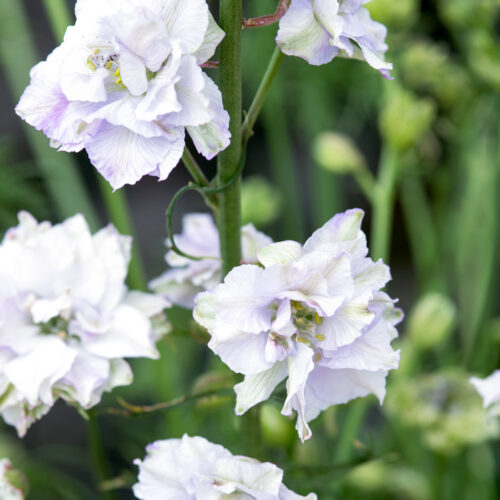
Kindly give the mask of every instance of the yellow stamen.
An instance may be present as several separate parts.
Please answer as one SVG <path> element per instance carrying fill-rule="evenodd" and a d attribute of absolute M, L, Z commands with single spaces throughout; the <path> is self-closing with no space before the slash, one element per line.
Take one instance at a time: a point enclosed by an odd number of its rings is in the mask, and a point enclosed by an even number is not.
<path fill-rule="evenodd" d="M 100 51 L 100 49 L 95 49 L 94 51 L 94 55 L 97 55 Z"/>
<path fill-rule="evenodd" d="M 105 68 L 108 70 L 110 70 L 112 66 L 113 62 L 112 64 L 112 61 L 108 61 L 105 65 Z"/>
<path fill-rule="evenodd" d="M 317 324 L 321 324 L 323 322 L 323 318 L 318 315 L 320 314 L 316 313 L 314 315 L 314 319 Z"/>
<path fill-rule="evenodd" d="M 307 345 L 309 345 L 309 341 L 303 337 L 299 336 L 297 337 L 297 341 Z"/>
<path fill-rule="evenodd" d="M 314 362 L 319 362 L 321 359 L 321 355 L 318 351 L 314 356 L 313 358 Z"/>
<path fill-rule="evenodd" d="M 96 65 L 91 61 L 89 60 L 87 61 L 87 65 L 92 71 L 96 71 L 97 69 Z"/>
<path fill-rule="evenodd" d="M 120 85 L 122 82 L 122 81 L 121 77 L 118 77 L 115 81 L 116 84 Z"/>
<path fill-rule="evenodd" d="M 321 334 L 317 334 L 316 333 L 315 338 L 320 341 L 324 341 L 325 340 L 325 336 Z"/>
<path fill-rule="evenodd" d="M 119 66 L 118 68 L 115 72 L 114 76 L 119 77 L 121 72 L 121 68 Z"/>

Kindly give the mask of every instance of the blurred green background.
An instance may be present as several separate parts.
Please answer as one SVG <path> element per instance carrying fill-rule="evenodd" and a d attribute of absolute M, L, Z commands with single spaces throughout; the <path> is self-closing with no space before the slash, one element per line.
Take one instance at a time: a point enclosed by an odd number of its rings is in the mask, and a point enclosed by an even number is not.
<path fill-rule="evenodd" d="M 205 336 L 191 323 L 190 312 L 176 309 L 169 315 L 175 330 L 161 342 L 162 360 L 133 362 L 136 383 L 107 396 L 98 410 L 113 481 L 104 484 L 120 499 L 133 498 L 129 488 L 137 476 L 131 460 L 143 456 L 146 443 L 187 433 L 201 435 L 236 452 L 275 462 L 285 470 L 285 483 L 297 492 L 315 491 L 320 499 L 487 500 L 500 497 L 500 451 L 496 422 L 487 422 L 481 400 L 467 380 L 471 374 L 486 376 L 499 366 L 500 322 L 499 258 L 500 118 L 500 0 L 373 0 L 367 5 L 374 19 L 388 26 L 389 59 L 394 63 L 394 81 L 386 81 L 365 63 L 343 59 L 315 68 L 296 58 L 285 58 L 250 142 L 243 194 L 243 218 L 277 239 L 303 239 L 338 211 L 358 206 L 366 210 L 364 227 L 371 240 L 372 255 L 391 264 L 393 279 L 388 290 L 406 312 L 406 321 L 400 326 L 401 368 L 389 376 L 386 403 L 380 408 L 373 396 L 328 410 L 312 424 L 313 438 L 301 446 L 291 422 L 279 414 L 279 397 L 253 410 L 253 418 L 234 417 L 232 386 L 236 379 L 205 347 Z M 113 195 L 90 165 L 85 154 L 71 155 L 50 150 L 46 137 L 22 123 L 12 111 L 29 78 L 29 69 L 56 46 L 72 16 L 72 0 L 16 0 L 0 2 L 0 234 L 16 223 L 16 213 L 24 208 L 42 219 L 60 220 L 81 210 L 95 229 L 111 220 L 124 232 L 134 232 L 138 242 L 130 282 L 136 287 L 164 270 L 165 209 L 175 192 L 190 180 L 181 165 L 163 184 L 150 177 Z M 20 441 L 6 425 L 1 428 L 0 456 L 7 456 L 28 476 L 33 500 L 96 498 L 84 421 L 75 409 L 59 404 Z M 244 105 L 248 108 L 274 48 L 277 25 L 244 32 Z M 185 396 L 192 399 L 152 413 L 130 417 L 108 414 L 118 406 L 117 397 L 142 406 Z M 205 209 L 195 194 L 181 198 L 173 224 L 179 231 L 182 214 Z M 270 14 L 278 2 L 270 0 L 244 1 L 245 16 Z M 214 165 L 202 163 L 208 176 L 214 175 Z M 218 71 L 208 70 L 216 80 Z"/>

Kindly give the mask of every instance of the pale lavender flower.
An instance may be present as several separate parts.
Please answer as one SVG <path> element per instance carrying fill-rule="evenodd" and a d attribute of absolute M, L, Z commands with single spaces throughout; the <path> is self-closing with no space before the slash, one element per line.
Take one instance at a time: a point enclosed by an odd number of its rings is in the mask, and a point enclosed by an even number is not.
<path fill-rule="evenodd" d="M 99 402 L 104 391 L 132 382 L 132 372 L 124 357 L 158 358 L 159 354 L 155 346 L 151 318 L 159 315 L 168 304 L 163 298 L 139 292 L 128 292 L 125 282 L 130 255 L 131 238 L 119 235 L 114 227 L 108 226 L 92 236 L 83 217 L 79 214 L 53 227 L 48 223 L 38 223 L 29 213 L 20 213 L 20 225 L 8 231 L 0 246 L 0 413 L 6 422 L 16 427 L 21 437 L 33 422 L 48 412 L 59 397 L 86 410 Z"/>
<path fill-rule="evenodd" d="M 385 42 L 387 31 L 385 26 L 372 20 L 368 10 L 361 6 L 371 0 L 291 0 L 291 5 L 280 21 L 278 34 L 276 40 L 284 54 L 297 56 L 302 58 L 312 65 L 321 65 L 329 62 L 338 55 L 363 59 L 374 68 L 380 71 L 385 77 L 389 77 L 389 71 L 393 66 L 385 61 L 384 55 L 388 48 Z"/>
<path fill-rule="evenodd" d="M 500 370 L 496 370 L 489 376 L 484 379 L 476 378 L 478 377 L 471 377 L 470 381 L 483 399 L 484 408 L 488 410 L 488 417 L 500 416 Z"/>
<path fill-rule="evenodd" d="M 135 496 L 142 500 L 222 500 L 230 498 L 245 500 L 316 500 L 316 495 L 312 493 L 304 497 L 291 491 L 282 484 L 283 471 L 273 464 L 260 462 L 254 459 L 243 456 L 235 456 L 222 446 L 212 443 L 201 437 L 191 437 L 184 435 L 182 439 L 172 439 L 153 442 L 147 448 L 147 455 L 143 461 L 137 459 L 133 462 L 139 467 L 139 481 L 133 488 Z"/>
<path fill-rule="evenodd" d="M 197 150 L 210 160 L 229 144 L 230 134 L 228 130 L 229 118 L 223 107 L 221 94 L 214 82 L 201 70 L 200 65 L 210 58 L 224 35 L 209 12 L 206 0 L 78 0 L 76 7 L 77 24 L 68 28 L 63 43 L 31 71 L 31 80 L 15 111 L 31 125 L 40 130 L 51 139 L 51 145 L 63 151 L 74 152 L 86 149 L 92 163 L 115 189 L 127 184 L 133 184 L 145 175 L 154 175 L 164 181 L 180 160 L 184 149 L 185 131 L 189 133 Z"/>
<path fill-rule="evenodd" d="M 382 261 L 374 262 L 367 256 L 366 238 L 360 228 L 363 215 L 362 210 L 352 210 L 334 217 L 310 237 L 304 246 L 292 241 L 279 242 L 260 249 L 257 254 L 260 265 L 244 265 L 233 269 L 213 291 L 199 294 L 196 298 L 195 318 L 211 335 L 209 346 L 234 371 L 245 375 L 244 381 L 235 387 L 237 395 L 236 413 L 241 414 L 254 405 L 267 399 L 279 383 L 287 378 L 287 396 L 282 411 L 283 415 L 291 415 L 294 409 L 298 414 L 297 429 L 302 440 L 312 436 L 308 423 L 330 406 L 373 393 L 382 402 L 385 395 L 385 382 L 388 371 L 398 367 L 399 352 L 394 351 L 390 344 L 397 335 L 395 326 L 403 317 L 388 295 L 380 291 L 390 279 L 389 269 Z"/>
<path fill-rule="evenodd" d="M 221 262 L 218 231 L 211 216 L 203 213 L 187 214 L 183 219 L 183 233 L 174 237 L 177 246 L 186 253 L 195 257 L 208 257 L 201 260 L 194 260 L 181 256 L 172 250 L 168 251 L 165 257 L 167 264 L 171 268 L 150 283 L 151 289 L 157 293 L 161 294 L 168 300 L 175 304 L 188 308 L 194 308 L 194 298 L 198 292 L 212 289 L 221 282 Z M 257 250 L 262 247 L 271 244 L 273 240 L 261 232 L 257 231 L 251 223 L 241 227 L 242 259 L 245 263 L 257 263 Z M 169 248 L 171 243 L 167 239 L 166 244 Z"/>

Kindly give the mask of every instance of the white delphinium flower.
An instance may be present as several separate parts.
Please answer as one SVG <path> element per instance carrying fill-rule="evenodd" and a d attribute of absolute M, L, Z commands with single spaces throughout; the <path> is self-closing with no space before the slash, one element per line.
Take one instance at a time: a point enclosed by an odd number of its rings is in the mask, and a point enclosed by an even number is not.
<path fill-rule="evenodd" d="M 98 403 L 104 391 L 132 382 L 132 372 L 124 357 L 139 357 L 158 358 L 153 336 L 151 318 L 162 313 L 168 303 L 161 297 L 139 292 L 128 292 L 125 282 L 130 255 L 131 238 L 119 234 L 113 226 L 108 226 L 92 236 L 82 215 L 77 215 L 60 224 L 52 226 L 47 222 L 39 223 L 28 213 L 20 213 L 18 226 L 8 231 L 0 246 L 0 412 L 6 422 L 16 427 L 20 436 L 24 435 L 31 424 L 47 412 L 59 397 L 86 410 Z"/>
<path fill-rule="evenodd" d="M 297 429 L 302 440 L 312 436 L 308 424 L 329 406 L 374 393 L 382 403 L 385 395 L 385 380 L 389 370 L 397 368 L 400 355 L 389 344 L 398 335 L 394 325 L 401 320 L 402 312 L 394 307 L 394 301 L 380 290 L 390 279 L 389 269 L 382 261 L 374 262 L 367 256 L 366 238 L 360 227 L 363 215 L 362 210 L 351 210 L 334 217 L 310 237 L 304 246 L 292 241 L 279 242 L 260 249 L 257 253 L 260 265 L 244 265 L 233 269 L 213 291 L 199 294 L 196 298 L 195 318 L 211 335 L 209 346 L 234 371 L 245 375 L 244 381 L 235 387 L 237 395 L 236 412 L 241 414 L 254 405 L 269 398 L 276 386 L 287 377 L 287 396 L 282 411 L 283 415 L 291 415 L 294 409 L 297 413 Z"/>
<path fill-rule="evenodd" d="M 19 478 L 17 471 L 14 470 L 9 459 L 5 458 L 0 459 L 0 500 L 23 500 L 25 497 L 25 492 L 19 483 L 21 481 L 15 481 L 18 479 L 25 479 L 21 477 Z"/>
<path fill-rule="evenodd" d="M 493 417 L 500 416 L 500 370 L 496 370 L 489 376 L 484 379 L 482 379 L 475 377 L 471 377 L 470 381 L 474 386 L 482 398 L 483 402 L 484 408 L 488 409 L 488 416 Z"/>
<path fill-rule="evenodd" d="M 174 236 L 176 244 L 183 252 L 196 257 L 208 257 L 201 260 L 194 260 L 181 256 L 171 249 L 165 256 L 167 264 L 172 268 L 150 283 L 151 289 L 160 294 L 173 303 L 188 308 L 194 308 L 194 298 L 198 292 L 211 289 L 221 282 L 221 263 L 218 231 L 211 216 L 207 214 L 197 213 L 186 215 L 183 219 L 183 229 L 182 234 Z M 257 250 L 262 247 L 271 244 L 273 240 L 261 232 L 257 231 L 252 224 L 247 224 L 241 228 L 242 248 L 242 261 L 250 264 L 257 263 Z M 167 240 L 166 244 L 169 248 L 171 243 Z"/>
<path fill-rule="evenodd" d="M 51 145 L 63 151 L 74 152 L 86 149 L 92 163 L 115 189 L 127 184 L 133 184 L 145 175 L 154 175 L 164 180 L 179 161 L 183 153 L 186 129 L 190 135 L 197 150 L 210 159 L 229 144 L 229 116 L 223 108 L 221 92 L 199 66 L 212 56 L 224 35 L 209 12 L 206 0 L 78 0 L 76 7 L 76 25 L 68 28 L 63 43 L 31 71 L 31 80 L 15 111 L 31 125 L 40 130 L 51 139 Z"/>
<path fill-rule="evenodd" d="M 134 495 L 141 500 L 172 500 L 183 499 L 190 500 L 223 500 L 229 498 L 255 500 L 316 500 L 316 495 L 312 493 L 304 497 L 289 490 L 282 483 L 283 471 L 273 464 L 260 462 L 254 459 L 243 456 L 235 456 L 222 446 L 212 443 L 201 437 L 191 437 L 184 435 L 182 439 L 173 439 L 157 441 L 148 446 L 146 458 L 142 461 L 137 458 L 134 462 L 139 468 L 139 482 L 133 486 Z"/>
<path fill-rule="evenodd" d="M 369 11 L 361 6 L 371 0 L 291 0 L 291 4 L 287 11 L 280 21 L 278 34 L 276 40 L 283 53 L 300 57 L 313 65 L 321 65 L 329 62 L 338 55 L 342 55 L 366 60 L 372 67 L 380 71 L 385 77 L 389 77 L 389 72 L 393 66 L 385 61 L 384 55 L 388 48 L 385 42 L 387 31 L 385 26 L 372 20 Z"/>

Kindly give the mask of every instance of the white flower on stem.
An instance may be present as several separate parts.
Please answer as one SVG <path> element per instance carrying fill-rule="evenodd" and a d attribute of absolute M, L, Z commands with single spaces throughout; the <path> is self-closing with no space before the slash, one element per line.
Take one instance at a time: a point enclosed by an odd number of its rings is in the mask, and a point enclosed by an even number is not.
<path fill-rule="evenodd" d="M 183 219 L 183 229 L 182 234 L 174 236 L 177 247 L 186 253 L 195 257 L 208 257 L 201 260 L 194 260 L 181 256 L 172 250 L 168 251 L 165 258 L 167 263 L 171 268 L 150 283 L 151 289 L 160 294 L 173 303 L 188 308 L 194 308 L 194 298 L 199 292 L 212 289 L 221 282 L 221 263 L 218 231 L 211 216 L 203 213 L 187 214 Z M 256 230 L 252 224 L 247 224 L 241 228 L 242 248 L 242 260 L 246 263 L 257 263 L 257 249 L 272 243 L 271 238 Z M 168 239 L 165 244 L 170 247 L 171 243 Z"/>
<path fill-rule="evenodd" d="M 186 130 L 198 151 L 209 159 L 229 145 L 229 116 L 223 108 L 221 92 L 199 66 L 212 56 L 224 35 L 209 12 L 206 0 L 78 0 L 76 7 L 77 24 L 68 28 L 63 43 L 31 71 L 31 80 L 15 111 L 31 125 L 40 130 L 51 139 L 51 145 L 63 151 L 74 152 L 86 149 L 92 163 L 115 189 L 135 183 L 145 175 L 153 175 L 165 180 L 183 155 Z"/>
<path fill-rule="evenodd" d="M 382 404 L 385 394 L 385 382 L 388 371 L 397 368 L 400 354 L 392 349 L 391 342 L 397 335 L 395 326 L 402 318 L 402 312 L 394 307 L 394 301 L 380 290 L 390 279 L 389 269 L 382 261 L 374 262 L 367 256 L 366 238 L 360 228 L 363 215 L 362 210 L 352 210 L 334 217 L 310 237 L 304 246 L 292 241 L 279 242 L 260 249 L 257 253 L 260 265 L 237 266 L 213 291 L 199 294 L 196 298 L 195 318 L 211 335 L 209 346 L 234 371 L 245 375 L 244 381 L 235 386 L 237 396 L 236 413 L 240 414 L 268 398 L 279 383 L 287 378 L 287 395 L 282 411 L 285 416 L 297 411 L 297 429 L 302 440 L 310 438 L 311 433 L 308 423 L 329 406 L 374 393 Z"/>
<path fill-rule="evenodd" d="M 493 417 L 500 416 L 500 370 L 496 370 L 489 376 L 483 379 L 471 376 L 470 381 L 483 399 L 484 408 L 488 410 L 488 416 Z"/>
<path fill-rule="evenodd" d="M 283 53 L 300 57 L 313 65 L 321 65 L 329 62 L 338 55 L 366 60 L 370 66 L 378 70 L 387 78 L 393 66 L 385 61 L 384 56 L 388 48 L 385 42 L 387 31 L 385 26 L 372 20 L 368 10 L 361 6 L 371 0 L 291 0 L 291 4 L 284 16 L 280 20 L 278 33 L 276 41 Z"/>
<path fill-rule="evenodd" d="M 182 439 L 172 439 L 153 442 L 147 448 L 147 455 L 143 461 L 137 459 L 133 462 L 139 467 L 138 483 L 134 485 L 133 490 L 136 497 L 142 500 L 175 500 L 179 499 L 206 500 L 223 500 L 229 498 L 264 500 L 316 500 L 316 495 L 312 493 L 304 497 L 289 490 L 282 483 L 283 471 L 273 464 L 260 462 L 254 459 L 243 456 L 235 456 L 222 446 L 212 443 L 201 437 L 191 437 L 184 435 Z"/>
<path fill-rule="evenodd" d="M 131 238 L 119 234 L 113 226 L 108 226 L 92 236 L 82 215 L 77 215 L 57 225 L 38 223 L 29 213 L 20 213 L 18 226 L 9 230 L 0 246 L 0 412 L 6 422 L 16 427 L 20 436 L 24 435 L 31 424 L 46 413 L 59 397 L 86 410 L 99 402 L 104 391 L 132 383 L 132 372 L 124 357 L 159 357 L 154 342 L 151 318 L 162 313 L 169 304 L 161 297 L 139 292 L 129 292 L 125 283 L 130 256 Z"/>
<path fill-rule="evenodd" d="M 0 498 L 3 500 L 23 500 L 25 497 L 25 492 L 19 483 L 23 481 L 23 476 L 19 477 L 19 473 L 13 469 L 10 459 L 4 458 L 0 460 Z"/>

